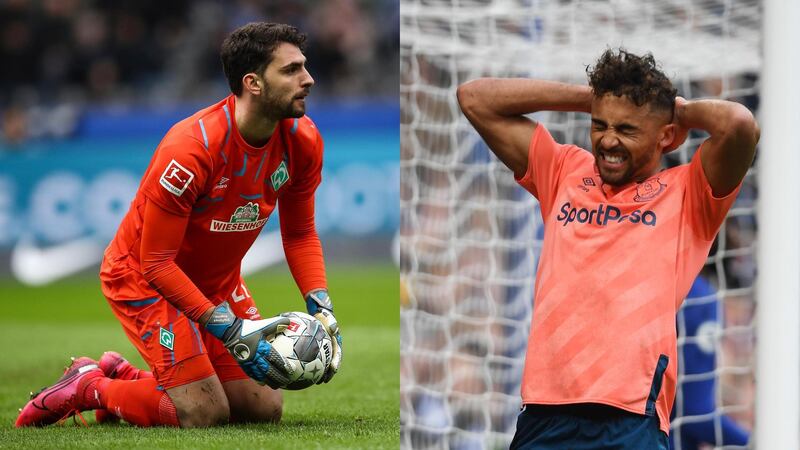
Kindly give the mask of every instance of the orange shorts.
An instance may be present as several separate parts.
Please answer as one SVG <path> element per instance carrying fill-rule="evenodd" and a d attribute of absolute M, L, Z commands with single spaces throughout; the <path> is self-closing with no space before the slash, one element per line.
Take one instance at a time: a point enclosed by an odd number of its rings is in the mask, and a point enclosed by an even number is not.
<path fill-rule="evenodd" d="M 121 323 L 126 334 L 151 369 L 161 388 L 168 389 L 203 379 L 216 374 L 221 382 L 248 378 L 219 340 L 179 311 L 161 296 L 152 298 L 139 300 L 108 300 L 112 310 Z M 231 305 L 238 318 L 259 319 L 258 311 L 251 296 Z"/>

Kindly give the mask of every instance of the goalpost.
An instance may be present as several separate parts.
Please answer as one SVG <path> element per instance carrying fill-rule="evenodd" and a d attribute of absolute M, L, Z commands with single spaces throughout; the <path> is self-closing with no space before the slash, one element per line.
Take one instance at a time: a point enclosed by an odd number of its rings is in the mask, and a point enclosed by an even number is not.
<path fill-rule="evenodd" d="M 478 77 L 534 77 L 586 84 L 585 70 L 605 48 L 622 46 L 635 53 L 652 52 L 684 98 L 723 98 L 744 103 L 763 121 L 759 101 L 770 102 L 762 93 L 764 63 L 761 2 L 757 0 L 401 0 L 401 444 L 403 448 L 508 448 L 519 407 L 519 386 L 531 315 L 534 278 L 541 244 L 542 225 L 535 199 L 515 184 L 512 174 L 490 152 L 459 110 L 454 93 L 459 84 Z M 775 431 L 768 414 L 775 411 L 771 396 L 762 402 L 754 394 L 765 395 L 764 373 L 769 355 L 756 351 L 756 334 L 775 327 L 763 314 L 770 299 L 761 290 L 756 303 L 756 212 L 768 214 L 760 197 L 764 195 L 763 177 L 780 184 L 772 189 L 797 189 L 759 170 L 768 157 L 762 144 L 756 166 L 747 175 L 740 196 L 726 220 L 701 275 L 713 288 L 712 294 L 688 298 L 676 322 L 679 333 L 679 355 L 698 349 L 712 355 L 713 369 L 688 373 L 679 360 L 679 385 L 673 434 L 692 423 L 710 422 L 720 448 L 737 448 L 722 445 L 722 418 L 731 419 L 766 442 L 764 435 L 779 436 L 780 448 L 796 448 L 799 422 L 788 408 L 789 422 L 794 421 L 794 441 L 786 441 L 787 431 Z M 569 113 L 540 113 L 534 117 L 546 124 L 557 140 L 588 148 L 588 115 Z M 712 410 L 694 415 L 685 410 L 684 386 L 710 380 L 715 385 Z M 711 306 L 717 322 L 694 330 L 683 317 L 686 308 Z M 665 157 L 666 166 L 687 162 L 705 135 L 693 133 L 681 149 Z M 795 282 L 800 276 L 800 268 L 782 267 L 783 280 L 769 282 L 783 302 L 799 302 L 798 291 L 783 290 L 792 269 Z M 800 254 L 796 237 L 800 224 L 792 221 L 794 237 L 772 236 L 784 253 Z M 797 333 L 772 330 L 787 336 L 776 348 L 790 348 L 797 366 Z M 759 256 L 760 289 L 764 286 L 764 262 L 779 253 L 761 245 Z M 785 401 L 797 405 L 798 367 L 792 367 L 793 385 L 787 385 Z M 770 125 L 762 123 L 766 145 L 784 145 L 774 151 L 783 156 L 792 145 L 769 140 Z M 797 196 L 775 194 L 773 200 L 785 205 Z M 798 309 L 783 319 L 798 329 Z M 778 71 L 798 64 L 794 61 L 775 67 Z M 783 42 L 790 48 L 800 41 L 796 37 Z M 782 52 L 783 61 L 800 56 Z M 755 371 L 756 352 L 759 356 L 758 384 Z M 783 168 L 797 174 L 797 164 Z M 788 92 L 776 87 L 778 97 Z"/>
<path fill-rule="evenodd" d="M 759 350 L 757 361 L 757 415 L 756 442 L 759 448 L 800 448 L 800 320 L 800 202 L 793 200 L 800 196 L 800 189 L 793 179 L 800 169 L 800 157 L 797 140 L 797 125 L 800 121 L 800 83 L 800 30 L 796 27 L 800 19 L 800 3 L 777 0 L 766 0 L 764 21 L 764 65 L 762 87 L 762 154 L 759 161 L 760 193 L 758 217 L 762 230 L 759 236 L 759 275 L 757 296 L 759 300 L 758 327 Z"/>

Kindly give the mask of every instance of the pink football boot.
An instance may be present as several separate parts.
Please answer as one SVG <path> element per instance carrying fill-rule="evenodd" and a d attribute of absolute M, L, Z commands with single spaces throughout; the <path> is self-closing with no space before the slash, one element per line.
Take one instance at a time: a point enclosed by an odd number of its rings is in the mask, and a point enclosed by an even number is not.
<path fill-rule="evenodd" d="M 36 394 L 31 393 L 31 400 L 22 408 L 15 423 L 15 427 L 32 426 L 45 426 L 71 416 L 78 412 L 99 407 L 98 399 L 86 398 L 87 388 L 92 381 L 104 376 L 96 361 L 86 357 L 74 359 L 72 364 L 67 368 L 63 376 L 51 386 L 44 388 Z"/>

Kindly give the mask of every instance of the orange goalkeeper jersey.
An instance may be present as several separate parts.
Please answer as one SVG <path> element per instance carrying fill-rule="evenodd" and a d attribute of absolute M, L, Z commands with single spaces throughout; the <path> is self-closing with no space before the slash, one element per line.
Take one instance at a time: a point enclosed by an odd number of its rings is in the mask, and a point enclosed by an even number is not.
<path fill-rule="evenodd" d="M 723 198 L 715 198 L 702 168 L 699 148 L 690 163 L 662 171 L 643 182 L 616 188 L 603 184 L 591 153 L 575 146 L 557 144 L 543 125 L 538 124 L 532 138 L 527 172 L 518 182 L 539 200 L 545 227 L 543 246 L 537 273 L 532 321 L 521 389 L 523 404 L 543 404 L 600 403 L 643 415 L 657 414 L 663 431 L 668 434 L 670 413 L 675 394 L 677 373 L 676 312 L 705 262 L 712 242 L 739 189 Z"/>
<path fill-rule="evenodd" d="M 232 305 L 247 294 L 239 289 L 241 261 L 279 202 L 281 213 L 281 228 L 287 260 L 301 290 L 305 292 L 315 288 L 324 288 L 326 284 L 321 248 L 314 226 L 314 193 L 321 180 L 323 141 L 313 122 L 307 117 L 281 120 L 266 145 L 256 149 L 245 142 L 235 125 L 235 97 L 231 96 L 174 125 L 160 143 L 144 175 L 135 198 L 116 235 L 105 252 L 100 275 L 103 293 L 111 300 L 145 299 L 159 295 L 142 275 L 141 260 L 142 226 L 146 201 L 153 202 L 166 212 L 189 217 L 187 228 L 174 261 L 206 298 L 216 305 L 228 299 Z"/>

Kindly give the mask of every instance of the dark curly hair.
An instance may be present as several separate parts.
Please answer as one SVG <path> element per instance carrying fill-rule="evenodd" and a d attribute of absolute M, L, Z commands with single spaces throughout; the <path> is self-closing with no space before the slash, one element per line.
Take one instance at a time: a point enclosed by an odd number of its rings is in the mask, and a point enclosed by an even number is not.
<path fill-rule="evenodd" d="M 245 25 L 233 31 L 224 41 L 221 48 L 221 58 L 224 72 L 228 80 L 232 93 L 238 96 L 242 94 L 242 77 L 249 72 L 262 73 L 273 59 L 273 52 L 278 45 L 285 42 L 297 46 L 301 51 L 305 50 L 306 35 L 298 31 L 298 29 L 290 25 L 264 22 L 258 22 Z"/>
<path fill-rule="evenodd" d="M 671 112 L 674 108 L 677 91 L 667 77 L 659 68 L 652 54 L 648 53 L 643 56 L 639 56 L 620 49 L 616 52 L 608 48 L 597 61 L 594 67 L 588 66 L 586 70 L 593 93 L 597 97 L 610 93 L 616 96 L 626 96 L 637 106 L 649 105 L 653 109 Z"/>

